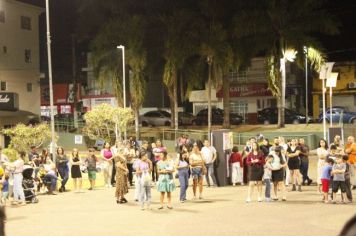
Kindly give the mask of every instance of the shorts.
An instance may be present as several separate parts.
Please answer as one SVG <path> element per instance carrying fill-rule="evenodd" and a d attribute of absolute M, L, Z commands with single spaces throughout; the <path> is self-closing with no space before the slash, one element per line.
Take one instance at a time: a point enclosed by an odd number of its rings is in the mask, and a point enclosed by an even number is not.
<path fill-rule="evenodd" d="M 2 199 L 8 199 L 9 193 L 10 192 L 2 192 Z"/>
<path fill-rule="evenodd" d="M 89 180 L 96 180 L 96 171 L 88 171 L 88 176 Z"/>
<path fill-rule="evenodd" d="M 335 181 L 334 179 L 332 189 L 333 193 L 337 193 L 340 187 L 342 193 L 345 193 L 346 191 L 346 186 L 345 181 Z"/>
<path fill-rule="evenodd" d="M 324 193 L 328 193 L 330 184 L 330 180 L 326 179 L 321 179 L 322 187 L 322 192 Z"/>
<path fill-rule="evenodd" d="M 192 172 L 191 174 L 193 179 L 200 179 L 202 176 L 202 168 L 198 167 L 193 168 L 192 169 L 191 168 Z"/>

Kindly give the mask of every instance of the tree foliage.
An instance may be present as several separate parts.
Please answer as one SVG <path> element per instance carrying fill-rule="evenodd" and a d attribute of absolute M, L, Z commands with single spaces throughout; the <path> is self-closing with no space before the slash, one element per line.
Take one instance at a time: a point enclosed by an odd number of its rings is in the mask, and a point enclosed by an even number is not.
<path fill-rule="evenodd" d="M 85 121 L 85 125 L 82 131 L 91 138 L 96 140 L 101 139 L 110 142 L 114 140 L 115 136 L 116 129 L 120 132 L 124 131 L 131 126 L 133 119 L 133 114 L 132 109 L 128 108 L 114 107 L 108 104 L 101 104 L 94 107 L 91 111 L 87 112 L 84 116 Z"/>
<path fill-rule="evenodd" d="M 34 126 L 30 125 L 28 126 L 23 124 L 19 124 L 12 128 L 2 130 L 3 134 L 11 137 L 10 147 L 18 151 L 28 152 L 32 146 L 39 148 L 47 141 L 51 138 L 51 132 L 48 124 L 43 123 Z"/>

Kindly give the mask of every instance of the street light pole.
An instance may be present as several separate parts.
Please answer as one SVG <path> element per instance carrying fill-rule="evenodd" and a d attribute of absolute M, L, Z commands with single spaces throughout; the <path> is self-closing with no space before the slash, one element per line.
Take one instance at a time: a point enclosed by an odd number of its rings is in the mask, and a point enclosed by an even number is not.
<path fill-rule="evenodd" d="M 119 49 L 122 49 L 122 60 L 123 76 L 123 105 L 125 109 L 126 107 L 126 88 L 125 71 L 125 47 L 122 45 L 116 47 Z M 127 135 L 126 128 L 124 134 L 124 138 L 125 140 L 127 139 Z"/>
<path fill-rule="evenodd" d="M 327 87 L 329 87 L 330 105 L 330 109 L 329 107 L 330 113 L 330 127 L 333 127 L 333 117 L 332 119 L 333 114 L 332 109 L 332 91 L 333 87 L 337 87 L 336 86 L 337 81 L 338 73 L 331 73 L 329 77 L 327 79 Z"/>
<path fill-rule="evenodd" d="M 306 108 L 305 106 L 306 110 L 306 125 L 308 125 L 308 116 L 309 118 L 308 113 L 309 113 L 308 108 L 308 56 L 307 58 L 308 54 L 308 49 L 305 45 L 303 48 L 304 49 L 305 59 L 305 96 Z"/>
<path fill-rule="evenodd" d="M 49 0 L 46 0 L 46 18 L 47 38 L 47 43 L 48 63 L 48 68 L 49 82 L 50 102 L 50 108 L 51 128 L 51 141 L 50 150 L 53 156 L 53 160 L 55 163 L 56 159 L 55 144 L 55 134 L 54 117 L 54 113 L 53 108 L 54 110 L 53 93 L 52 70 L 51 49 L 51 41 L 50 28 L 49 7 Z"/>

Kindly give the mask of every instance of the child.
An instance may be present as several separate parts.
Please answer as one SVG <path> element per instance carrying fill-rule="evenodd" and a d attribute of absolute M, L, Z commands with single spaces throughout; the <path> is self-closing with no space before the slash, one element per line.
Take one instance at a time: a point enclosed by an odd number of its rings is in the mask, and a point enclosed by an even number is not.
<path fill-rule="evenodd" d="M 346 203 L 346 195 L 345 176 L 346 166 L 341 156 L 337 156 L 336 158 L 336 162 L 333 166 L 332 168 L 333 182 L 333 202 L 335 205 L 336 201 L 336 193 L 337 193 L 339 189 L 341 189 L 342 199 L 344 199 L 340 202 L 345 203 Z"/>
<path fill-rule="evenodd" d="M 266 202 L 270 202 L 271 198 L 270 196 L 271 188 L 272 169 L 273 168 L 271 164 L 273 159 L 273 157 L 272 155 L 268 155 L 266 159 L 266 162 L 264 166 L 264 173 L 263 178 L 265 185 L 265 200 Z"/>
<path fill-rule="evenodd" d="M 350 164 L 348 163 L 348 159 L 349 159 L 347 155 L 343 155 L 343 162 L 346 166 L 345 177 L 346 196 L 347 196 L 348 203 L 351 203 L 352 201 L 351 182 L 350 184 Z"/>
<path fill-rule="evenodd" d="M 334 162 L 333 159 L 329 158 L 326 161 L 327 164 L 323 166 L 322 171 L 321 178 L 323 197 L 323 201 L 326 203 L 328 203 L 328 195 L 330 183 L 331 173 Z"/>
<path fill-rule="evenodd" d="M 87 167 L 88 173 L 88 178 L 90 182 L 90 188 L 87 190 L 92 190 L 95 188 L 96 174 L 96 165 L 98 160 L 96 156 L 95 157 L 95 152 L 93 148 L 90 148 L 89 151 L 89 155 L 85 161 Z"/>
<path fill-rule="evenodd" d="M 147 205 L 147 209 L 150 209 L 151 199 L 151 176 L 152 166 L 151 162 L 148 158 L 147 154 L 146 154 L 142 156 L 140 161 L 139 162 L 136 166 L 137 186 L 139 190 L 139 199 L 141 206 L 141 210 L 145 210 L 144 206 L 145 202 Z"/>
<path fill-rule="evenodd" d="M 6 205 L 6 201 L 8 200 L 9 192 L 9 175 L 5 174 L 4 173 L 2 180 L 2 196 L 1 203 L 4 205 Z"/>
<path fill-rule="evenodd" d="M 231 164 L 232 172 L 232 183 L 234 187 L 236 184 L 237 183 L 241 183 L 239 184 L 243 185 L 242 173 L 243 169 L 242 158 L 241 154 L 238 151 L 238 147 L 236 146 L 234 146 L 232 150 L 232 153 L 230 157 L 229 163 Z"/>

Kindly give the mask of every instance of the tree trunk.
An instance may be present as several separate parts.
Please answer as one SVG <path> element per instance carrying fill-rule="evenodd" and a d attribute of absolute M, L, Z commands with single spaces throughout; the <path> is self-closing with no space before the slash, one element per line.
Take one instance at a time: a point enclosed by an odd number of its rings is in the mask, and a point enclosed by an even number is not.
<path fill-rule="evenodd" d="M 74 94 L 73 101 L 73 111 L 74 127 L 77 128 L 78 128 L 78 120 L 77 101 L 77 70 L 76 59 L 75 40 L 75 36 L 73 33 L 72 38 L 72 68 L 73 86 L 73 90 Z"/>
<path fill-rule="evenodd" d="M 175 114 L 174 107 L 175 109 L 174 101 L 174 97 L 173 93 L 169 92 L 170 105 L 171 113 L 171 122 L 170 126 L 173 130 L 174 128 L 174 124 Z"/>
<path fill-rule="evenodd" d="M 174 120 L 175 136 L 178 136 L 177 135 L 178 127 L 178 98 L 177 93 L 178 93 L 177 89 L 178 83 L 177 72 L 176 70 L 173 76 L 174 82 L 173 92 L 174 96 Z M 178 137 L 176 137 L 175 138 L 176 139 Z"/>
<path fill-rule="evenodd" d="M 280 59 L 281 71 L 281 86 L 282 90 L 281 91 L 281 96 L 280 100 L 281 100 L 279 109 L 278 110 L 278 117 L 279 115 L 278 124 L 278 128 L 284 128 L 285 126 L 285 101 L 286 83 L 286 72 L 285 61 L 284 59 Z"/>
<path fill-rule="evenodd" d="M 223 79 L 223 103 L 224 115 L 223 128 L 228 129 L 230 129 L 230 91 L 230 80 L 227 75 Z"/>
<path fill-rule="evenodd" d="M 139 108 L 135 108 L 134 112 L 135 114 L 135 136 L 138 141 L 140 138 L 139 122 Z"/>
<path fill-rule="evenodd" d="M 210 61 L 209 65 L 208 86 L 208 140 L 210 141 L 211 127 L 212 119 L 211 121 L 212 116 L 211 101 L 211 80 L 212 66 L 212 62 Z"/>

